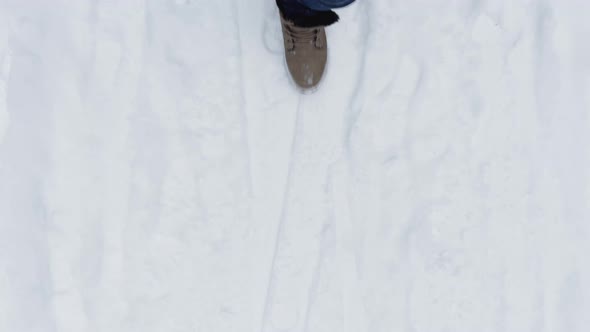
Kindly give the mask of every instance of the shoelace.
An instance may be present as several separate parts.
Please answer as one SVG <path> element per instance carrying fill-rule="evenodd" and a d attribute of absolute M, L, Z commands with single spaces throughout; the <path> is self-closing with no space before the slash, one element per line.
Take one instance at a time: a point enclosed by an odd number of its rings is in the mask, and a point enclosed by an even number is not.
<path fill-rule="evenodd" d="M 303 44 L 314 43 L 314 46 L 321 47 L 321 45 L 317 45 L 318 37 L 320 30 L 319 28 L 294 28 L 290 25 L 286 25 L 286 29 L 293 45 L 292 46 L 292 50 L 295 49 L 295 44 Z"/>

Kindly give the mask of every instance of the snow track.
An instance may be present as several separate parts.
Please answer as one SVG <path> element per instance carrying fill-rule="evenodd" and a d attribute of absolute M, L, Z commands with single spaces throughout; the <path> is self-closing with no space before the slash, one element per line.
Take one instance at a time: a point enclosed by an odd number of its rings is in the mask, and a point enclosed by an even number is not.
<path fill-rule="evenodd" d="M 582 1 L 519 0 L 477 1 L 423 1 L 362 0 L 340 11 L 342 21 L 328 30 L 330 66 L 320 88 L 311 95 L 299 95 L 286 73 L 278 14 L 273 1 L 127 0 L 30 1 L 0 0 L 0 331 L 34 332 L 225 331 L 288 332 L 341 331 L 360 332 L 587 331 L 590 296 L 589 234 L 590 228 L 590 50 L 584 41 L 590 33 L 589 6 Z"/>

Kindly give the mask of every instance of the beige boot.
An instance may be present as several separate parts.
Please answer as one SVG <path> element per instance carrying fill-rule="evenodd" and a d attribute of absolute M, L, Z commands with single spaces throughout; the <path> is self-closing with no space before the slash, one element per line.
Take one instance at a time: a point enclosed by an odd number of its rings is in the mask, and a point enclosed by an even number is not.
<path fill-rule="evenodd" d="M 325 30 L 323 26 L 305 28 L 295 26 L 292 22 L 288 21 L 281 15 L 281 19 L 287 67 L 295 83 L 303 90 L 312 90 L 319 84 L 324 72 L 327 60 L 327 42 Z"/>

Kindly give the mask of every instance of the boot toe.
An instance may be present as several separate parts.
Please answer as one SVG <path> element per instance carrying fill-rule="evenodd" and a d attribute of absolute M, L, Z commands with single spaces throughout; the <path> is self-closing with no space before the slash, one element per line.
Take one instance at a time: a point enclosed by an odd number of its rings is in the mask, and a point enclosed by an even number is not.
<path fill-rule="evenodd" d="M 303 59 L 303 61 L 288 62 L 289 71 L 294 82 L 301 88 L 305 90 L 312 89 L 318 85 L 322 78 L 324 70 L 325 62 L 318 63 L 317 59 L 311 58 L 309 59 Z"/>

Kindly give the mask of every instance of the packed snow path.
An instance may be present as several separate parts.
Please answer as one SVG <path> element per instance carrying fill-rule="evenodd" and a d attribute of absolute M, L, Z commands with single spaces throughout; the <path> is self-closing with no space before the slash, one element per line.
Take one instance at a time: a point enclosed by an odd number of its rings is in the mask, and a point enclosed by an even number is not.
<path fill-rule="evenodd" d="M 361 0 L 340 12 L 342 22 L 328 29 L 330 52 L 328 74 L 316 94 L 299 95 L 285 72 L 278 15 L 272 0 L 0 0 L 0 332 L 219 332 L 230 331 L 267 332 L 388 332 L 586 332 L 589 326 L 590 298 L 590 111 L 590 4 L 583 0 L 561 1 L 542 0 L 442 1 Z"/>

